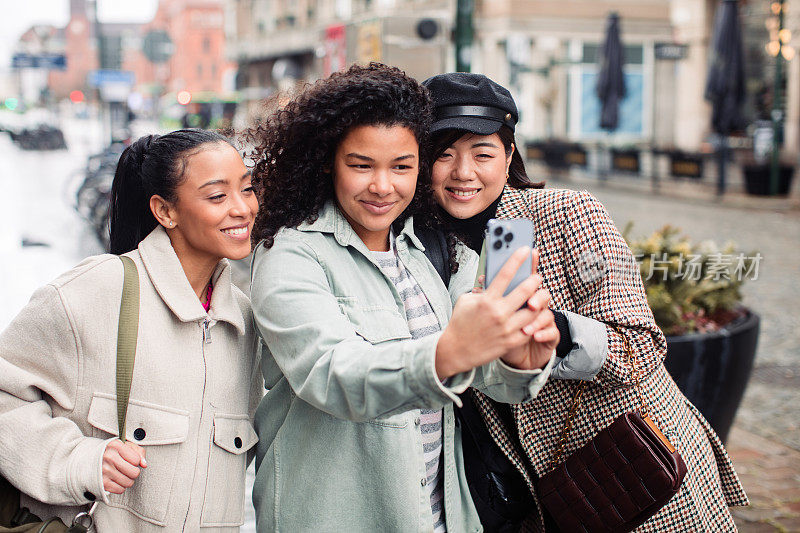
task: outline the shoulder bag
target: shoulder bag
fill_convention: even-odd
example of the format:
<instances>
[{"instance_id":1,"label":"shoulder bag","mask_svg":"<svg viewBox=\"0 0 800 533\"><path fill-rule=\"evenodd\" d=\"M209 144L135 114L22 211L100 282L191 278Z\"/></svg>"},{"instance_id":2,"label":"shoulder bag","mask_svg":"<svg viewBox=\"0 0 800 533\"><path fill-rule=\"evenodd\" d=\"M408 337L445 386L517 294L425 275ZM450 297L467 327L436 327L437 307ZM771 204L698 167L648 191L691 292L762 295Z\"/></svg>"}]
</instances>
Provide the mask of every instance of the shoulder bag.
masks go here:
<instances>
[{"instance_id":1,"label":"shoulder bag","mask_svg":"<svg viewBox=\"0 0 800 533\"><path fill-rule=\"evenodd\" d=\"M540 478L537 488L539 499L562 531L577 532L609 532L620 533L632 531L659 511L678 491L688 470L679 453L649 416L641 389L640 378L627 338L614 328L623 337L635 387L641 405L639 410L622 414L574 453L563 464L559 464L574 417L587 382L581 382L577 390L551 464L558 466Z\"/></svg>"},{"instance_id":2,"label":"shoulder bag","mask_svg":"<svg viewBox=\"0 0 800 533\"><path fill-rule=\"evenodd\" d=\"M131 259L125 256L120 256L124 270L123 288L120 306L120 316L118 330L116 368L117 410L118 418L119 438L125 443L125 419L130 391L137 341L139 310L139 283L137 267ZM54 517L44 521L25 508L20 506L20 492L4 478L0 475L0 533L86 533L93 525L93 514L99 502L92 503L88 511L78 513L68 527L60 518Z\"/></svg>"}]
</instances>

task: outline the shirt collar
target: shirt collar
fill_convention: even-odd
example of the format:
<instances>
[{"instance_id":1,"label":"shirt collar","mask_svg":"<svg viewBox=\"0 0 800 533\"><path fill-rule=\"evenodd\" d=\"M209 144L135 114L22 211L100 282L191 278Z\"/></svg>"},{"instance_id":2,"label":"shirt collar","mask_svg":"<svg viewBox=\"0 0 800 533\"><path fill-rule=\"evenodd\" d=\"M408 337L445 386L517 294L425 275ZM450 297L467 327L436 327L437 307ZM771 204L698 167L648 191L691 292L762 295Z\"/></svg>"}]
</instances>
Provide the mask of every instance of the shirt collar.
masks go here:
<instances>
[{"instance_id":1,"label":"shirt collar","mask_svg":"<svg viewBox=\"0 0 800 533\"><path fill-rule=\"evenodd\" d=\"M223 258L217 265L212 278L213 288L210 312L206 313L199 299L192 288L188 280L166 232L163 227L157 226L138 246L139 254L149 277L157 292L165 303L182 322L198 321L209 317L213 320L227 322L236 327L240 334L245 334L245 324L241 309L233 293L230 262Z\"/></svg>"},{"instance_id":2,"label":"shirt collar","mask_svg":"<svg viewBox=\"0 0 800 533\"><path fill-rule=\"evenodd\" d=\"M345 246L351 245L363 250L366 254L368 250L361 239L355 232L334 201L329 199L320 211L317 219L313 222L303 222L296 227L299 231L331 233L340 245ZM425 249L413 230L413 217L408 217L404 222L398 236L405 235L420 251Z\"/></svg>"}]
</instances>

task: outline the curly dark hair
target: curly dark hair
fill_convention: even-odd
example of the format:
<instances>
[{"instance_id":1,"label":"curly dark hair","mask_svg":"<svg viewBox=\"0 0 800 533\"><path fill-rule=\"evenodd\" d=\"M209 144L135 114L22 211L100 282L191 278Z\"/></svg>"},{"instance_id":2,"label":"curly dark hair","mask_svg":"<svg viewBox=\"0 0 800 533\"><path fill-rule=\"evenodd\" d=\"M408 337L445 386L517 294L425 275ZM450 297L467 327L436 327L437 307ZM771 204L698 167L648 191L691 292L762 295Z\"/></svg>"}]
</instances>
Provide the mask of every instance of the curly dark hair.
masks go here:
<instances>
[{"instance_id":1,"label":"curly dark hair","mask_svg":"<svg viewBox=\"0 0 800 533\"><path fill-rule=\"evenodd\" d=\"M366 66L355 65L304 87L299 94L261 123L244 132L244 140L254 148L246 154L253 161L252 178L257 191L260 207L253 229L254 244L261 241L268 249L273 245L276 233L283 227L297 227L301 222L315 222L324 203L334 197L333 178L334 157L338 146L352 128L365 125L404 126L413 133L420 147L420 165L415 194L409 206L395 223L395 229L413 214L416 227L441 228L431 187L429 147L429 130L432 120L432 106L427 90L398 68L372 62ZM455 265L454 251L455 241L451 236L448 240L452 269Z\"/></svg>"}]
</instances>

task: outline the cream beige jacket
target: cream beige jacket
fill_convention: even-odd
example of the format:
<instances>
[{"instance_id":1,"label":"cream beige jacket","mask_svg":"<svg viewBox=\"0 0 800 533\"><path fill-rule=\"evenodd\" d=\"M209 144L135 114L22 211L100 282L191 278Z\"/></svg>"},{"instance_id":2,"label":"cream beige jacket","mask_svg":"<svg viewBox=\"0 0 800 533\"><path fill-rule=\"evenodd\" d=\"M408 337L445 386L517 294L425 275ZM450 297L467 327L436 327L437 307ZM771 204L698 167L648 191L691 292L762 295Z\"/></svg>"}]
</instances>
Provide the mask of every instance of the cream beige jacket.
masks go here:
<instances>
[{"instance_id":1,"label":"cream beige jacket","mask_svg":"<svg viewBox=\"0 0 800 533\"><path fill-rule=\"evenodd\" d=\"M145 447L148 466L123 496L104 493L101 466L105 444L117 434L115 382L116 339L123 274L121 261L114 255L93 256L34 293L30 302L0 336L0 473L23 492L22 504L41 517L58 515L67 523L94 498L102 501L94 514L97 532L235 530L242 524L247 453L258 440L250 422L263 389L252 333L252 316L248 299L231 284L231 266L223 259L213 275L214 289L209 313L205 312L188 281L165 231L159 227L128 254L138 266L140 283L140 313L137 351L126 424L126 439Z\"/></svg>"}]
</instances>

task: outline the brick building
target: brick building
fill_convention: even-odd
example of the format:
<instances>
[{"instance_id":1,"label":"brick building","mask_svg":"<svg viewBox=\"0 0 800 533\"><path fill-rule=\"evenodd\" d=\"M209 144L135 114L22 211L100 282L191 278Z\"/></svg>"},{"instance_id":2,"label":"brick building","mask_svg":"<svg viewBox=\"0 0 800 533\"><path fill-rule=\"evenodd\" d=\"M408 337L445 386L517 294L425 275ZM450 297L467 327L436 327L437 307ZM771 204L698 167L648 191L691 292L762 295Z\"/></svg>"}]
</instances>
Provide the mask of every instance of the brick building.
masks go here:
<instances>
[{"instance_id":1,"label":"brick building","mask_svg":"<svg viewBox=\"0 0 800 533\"><path fill-rule=\"evenodd\" d=\"M66 98L72 90L81 90L91 98L93 91L87 83L87 74L98 68L132 71L135 77L134 91L146 97L157 98L166 93L174 93L185 90L195 94L220 94L231 88L236 65L224 57L224 12L221 0L160 0L154 19L144 24L102 23L99 28L103 41L103 59L99 58L96 35L99 26L94 23L93 1L89 0L70 0L70 20L66 27L57 31L62 49L67 58L67 70L50 72L48 82L52 95L57 98ZM164 30L172 42L173 55L165 63L154 64L143 53L144 38L153 30Z\"/></svg>"}]
</instances>

